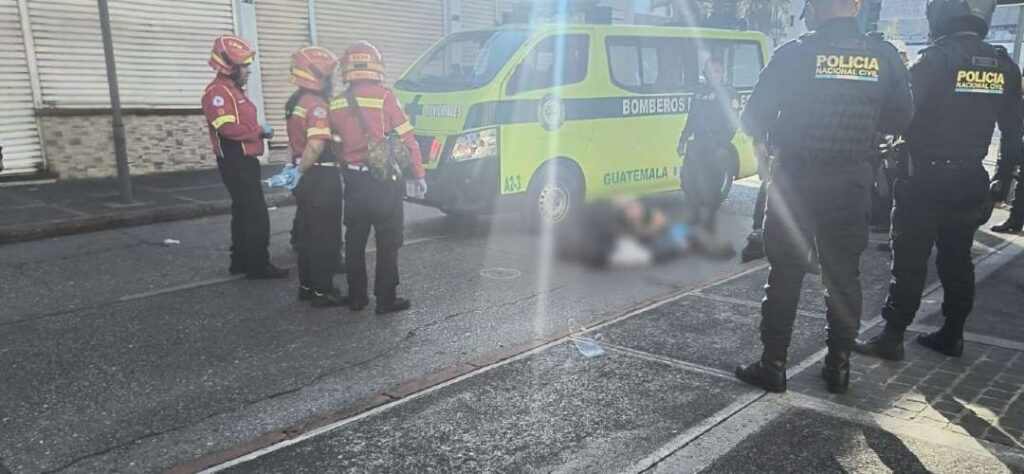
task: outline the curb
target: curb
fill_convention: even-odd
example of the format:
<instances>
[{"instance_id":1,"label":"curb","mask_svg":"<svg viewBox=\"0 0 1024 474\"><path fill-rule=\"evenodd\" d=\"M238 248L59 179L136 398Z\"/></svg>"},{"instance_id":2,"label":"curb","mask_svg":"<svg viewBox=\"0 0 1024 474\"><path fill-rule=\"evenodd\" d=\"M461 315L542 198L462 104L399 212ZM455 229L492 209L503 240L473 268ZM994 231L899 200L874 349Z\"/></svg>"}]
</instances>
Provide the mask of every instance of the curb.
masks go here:
<instances>
[{"instance_id":1,"label":"curb","mask_svg":"<svg viewBox=\"0 0 1024 474\"><path fill-rule=\"evenodd\" d=\"M116 214L88 217L0 229L0 245L92 232L197 218L231 213L231 200L221 200ZM294 198L289 193L266 195L267 205L281 207L294 205Z\"/></svg>"}]
</instances>

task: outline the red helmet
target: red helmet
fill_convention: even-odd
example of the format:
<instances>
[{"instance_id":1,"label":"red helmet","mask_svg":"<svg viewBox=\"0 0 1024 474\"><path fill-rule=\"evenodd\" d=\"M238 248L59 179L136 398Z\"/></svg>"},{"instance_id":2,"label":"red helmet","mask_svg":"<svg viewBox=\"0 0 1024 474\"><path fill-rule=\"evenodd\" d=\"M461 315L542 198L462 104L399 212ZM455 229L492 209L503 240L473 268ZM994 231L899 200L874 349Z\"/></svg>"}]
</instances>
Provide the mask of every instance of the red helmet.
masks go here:
<instances>
[{"instance_id":1,"label":"red helmet","mask_svg":"<svg viewBox=\"0 0 1024 474\"><path fill-rule=\"evenodd\" d=\"M343 75L343 80L347 83L362 80L367 80L380 82L384 82L385 70L383 60L379 50L371 44L365 41L361 41L352 45L346 49L341 59L341 67Z\"/></svg>"},{"instance_id":2,"label":"red helmet","mask_svg":"<svg viewBox=\"0 0 1024 474\"><path fill-rule=\"evenodd\" d=\"M291 83L303 88L318 91L322 89L327 85L339 66L339 62L336 56L326 48L313 46L303 48L292 54L291 61Z\"/></svg>"},{"instance_id":3,"label":"red helmet","mask_svg":"<svg viewBox=\"0 0 1024 474\"><path fill-rule=\"evenodd\" d=\"M231 75L237 66L250 64L254 61L255 50L244 40L236 36L226 35L215 39L212 49L209 64L216 72L226 75Z\"/></svg>"}]
</instances>

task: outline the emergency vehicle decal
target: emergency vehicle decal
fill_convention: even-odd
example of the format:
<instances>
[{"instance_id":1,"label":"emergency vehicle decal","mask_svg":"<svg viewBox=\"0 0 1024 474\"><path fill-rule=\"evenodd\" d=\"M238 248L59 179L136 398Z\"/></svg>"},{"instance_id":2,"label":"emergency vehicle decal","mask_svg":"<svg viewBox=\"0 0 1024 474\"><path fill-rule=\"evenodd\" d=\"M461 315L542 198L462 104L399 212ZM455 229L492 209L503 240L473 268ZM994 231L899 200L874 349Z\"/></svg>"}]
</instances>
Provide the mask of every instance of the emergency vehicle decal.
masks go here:
<instances>
[{"instance_id":1,"label":"emergency vehicle decal","mask_svg":"<svg viewBox=\"0 0 1024 474\"><path fill-rule=\"evenodd\" d=\"M1002 95L1005 82L1005 78L1002 72L961 70L957 72L956 87L955 91L959 93L969 93L992 94Z\"/></svg>"},{"instance_id":2,"label":"emergency vehicle decal","mask_svg":"<svg viewBox=\"0 0 1024 474\"><path fill-rule=\"evenodd\" d=\"M475 104L469 109L464 129L470 129L490 126L539 122L543 124L548 120L554 120L564 116L564 121L593 120L665 115L678 115L688 113L693 94L688 93L670 96L642 96L578 99L568 99L549 96L539 100L517 100L486 102Z\"/></svg>"},{"instance_id":3,"label":"emergency vehicle decal","mask_svg":"<svg viewBox=\"0 0 1024 474\"><path fill-rule=\"evenodd\" d=\"M853 55L816 55L815 79L838 80L848 80L874 82L879 82L879 61L876 57Z\"/></svg>"}]
</instances>

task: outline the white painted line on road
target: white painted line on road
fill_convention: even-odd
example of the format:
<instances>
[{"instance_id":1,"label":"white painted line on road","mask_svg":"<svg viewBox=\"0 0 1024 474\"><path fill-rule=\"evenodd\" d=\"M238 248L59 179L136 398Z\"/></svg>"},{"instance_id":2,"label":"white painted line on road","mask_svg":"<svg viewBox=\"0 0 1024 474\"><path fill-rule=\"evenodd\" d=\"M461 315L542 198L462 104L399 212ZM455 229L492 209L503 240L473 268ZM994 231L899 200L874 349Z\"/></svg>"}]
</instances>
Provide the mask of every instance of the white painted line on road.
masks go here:
<instances>
[{"instance_id":1,"label":"white painted line on road","mask_svg":"<svg viewBox=\"0 0 1024 474\"><path fill-rule=\"evenodd\" d=\"M598 344L602 347L613 351L644 360L663 364L702 374L733 381L737 381L733 373L719 369L651 353L607 342L599 341Z\"/></svg>"},{"instance_id":2,"label":"white painted line on road","mask_svg":"<svg viewBox=\"0 0 1024 474\"><path fill-rule=\"evenodd\" d=\"M680 450L721 424L759 400L766 396L766 392L759 390L753 390L741 396L732 403L674 438L666 444L629 468L625 472L638 473L646 471L664 459Z\"/></svg>"}]
</instances>

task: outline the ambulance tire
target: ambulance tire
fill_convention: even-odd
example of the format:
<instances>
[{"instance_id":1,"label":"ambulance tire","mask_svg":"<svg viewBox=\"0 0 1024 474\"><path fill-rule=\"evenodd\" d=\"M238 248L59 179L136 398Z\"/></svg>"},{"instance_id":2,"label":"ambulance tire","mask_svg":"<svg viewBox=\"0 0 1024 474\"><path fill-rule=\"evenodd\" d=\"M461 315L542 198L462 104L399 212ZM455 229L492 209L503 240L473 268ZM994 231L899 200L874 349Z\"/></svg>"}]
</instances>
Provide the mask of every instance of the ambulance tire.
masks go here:
<instances>
[{"instance_id":1,"label":"ambulance tire","mask_svg":"<svg viewBox=\"0 0 1024 474\"><path fill-rule=\"evenodd\" d=\"M584 204L585 193L582 175L577 167L566 163L553 162L542 166L534 175L530 182L523 211L528 229L534 232L539 232L548 226L560 230L568 226L579 213Z\"/></svg>"}]
</instances>

